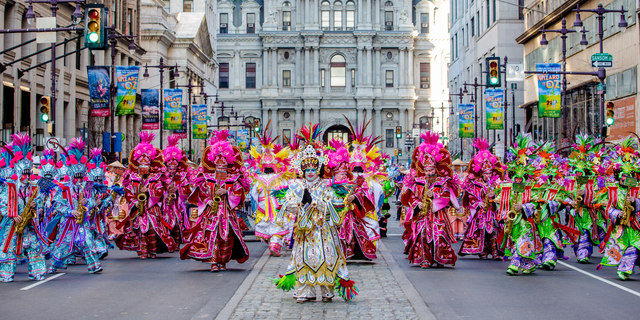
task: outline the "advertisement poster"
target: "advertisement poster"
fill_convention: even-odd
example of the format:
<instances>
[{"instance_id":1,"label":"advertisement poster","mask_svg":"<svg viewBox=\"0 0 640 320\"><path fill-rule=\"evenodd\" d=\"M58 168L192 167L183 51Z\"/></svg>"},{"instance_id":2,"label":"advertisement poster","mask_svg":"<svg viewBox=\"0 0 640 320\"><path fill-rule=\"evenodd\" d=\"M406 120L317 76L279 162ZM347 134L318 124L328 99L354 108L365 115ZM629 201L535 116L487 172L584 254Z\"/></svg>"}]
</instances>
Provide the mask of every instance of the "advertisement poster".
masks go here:
<instances>
[{"instance_id":1,"label":"advertisement poster","mask_svg":"<svg viewBox=\"0 0 640 320\"><path fill-rule=\"evenodd\" d=\"M561 71L561 63L545 63L543 64L536 64L536 72L548 72L543 74L537 74L538 80L538 92L539 96L538 105L538 118L559 118L561 115L561 74L553 74L554 71Z\"/></svg>"},{"instance_id":2,"label":"advertisement poster","mask_svg":"<svg viewBox=\"0 0 640 320\"><path fill-rule=\"evenodd\" d=\"M110 110L109 101L110 97L109 90L110 85L109 66L87 66L88 83L89 85L91 117L103 117L110 116Z\"/></svg>"},{"instance_id":3,"label":"advertisement poster","mask_svg":"<svg viewBox=\"0 0 640 320\"><path fill-rule=\"evenodd\" d=\"M494 89L486 89L485 92L486 118L486 128L489 130L504 130L504 90L501 88L496 88Z\"/></svg>"},{"instance_id":4,"label":"advertisement poster","mask_svg":"<svg viewBox=\"0 0 640 320\"><path fill-rule=\"evenodd\" d=\"M187 123L188 113L187 106L181 106L181 114L184 116L181 116L181 125L180 129L178 129L174 130L174 133L182 139L186 139L187 137Z\"/></svg>"},{"instance_id":5,"label":"advertisement poster","mask_svg":"<svg viewBox=\"0 0 640 320\"><path fill-rule=\"evenodd\" d=\"M459 110L459 138L474 138L474 104L461 104L458 106Z\"/></svg>"},{"instance_id":6,"label":"advertisement poster","mask_svg":"<svg viewBox=\"0 0 640 320\"><path fill-rule=\"evenodd\" d=\"M241 130L237 130L237 138L236 136L237 145L241 150L246 151L248 150L249 136L249 131L246 129L239 129Z\"/></svg>"},{"instance_id":7,"label":"advertisement poster","mask_svg":"<svg viewBox=\"0 0 640 320\"><path fill-rule=\"evenodd\" d=\"M164 126L163 126L165 130L178 130L182 129L182 89L164 89L163 95L164 105Z\"/></svg>"},{"instance_id":8,"label":"advertisement poster","mask_svg":"<svg viewBox=\"0 0 640 320\"><path fill-rule=\"evenodd\" d=\"M159 89L141 89L142 121L142 130L159 130L159 120L160 116L159 103Z\"/></svg>"},{"instance_id":9,"label":"advertisement poster","mask_svg":"<svg viewBox=\"0 0 640 320\"><path fill-rule=\"evenodd\" d=\"M207 105L202 104L200 105L192 105L192 129L193 139L207 139L207 123L206 119L207 115Z\"/></svg>"},{"instance_id":10,"label":"advertisement poster","mask_svg":"<svg viewBox=\"0 0 640 320\"><path fill-rule=\"evenodd\" d=\"M116 107L116 116L134 114L135 102L137 90L137 84L139 72L139 66L116 66L115 70L117 90Z\"/></svg>"}]
</instances>

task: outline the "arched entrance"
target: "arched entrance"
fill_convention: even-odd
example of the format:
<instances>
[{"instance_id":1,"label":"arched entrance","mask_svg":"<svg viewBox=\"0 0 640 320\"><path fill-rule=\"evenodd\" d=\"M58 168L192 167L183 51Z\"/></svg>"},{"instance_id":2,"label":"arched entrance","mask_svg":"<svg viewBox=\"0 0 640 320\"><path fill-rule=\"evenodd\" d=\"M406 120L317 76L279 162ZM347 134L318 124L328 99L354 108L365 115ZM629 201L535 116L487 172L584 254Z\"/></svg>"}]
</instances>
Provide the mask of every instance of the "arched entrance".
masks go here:
<instances>
[{"instance_id":1,"label":"arched entrance","mask_svg":"<svg viewBox=\"0 0 640 320\"><path fill-rule=\"evenodd\" d=\"M344 142L346 143L350 142L350 132L348 128L346 126L342 125L333 125L326 130L324 134L323 139L325 146L329 141L333 139L340 139Z\"/></svg>"}]
</instances>

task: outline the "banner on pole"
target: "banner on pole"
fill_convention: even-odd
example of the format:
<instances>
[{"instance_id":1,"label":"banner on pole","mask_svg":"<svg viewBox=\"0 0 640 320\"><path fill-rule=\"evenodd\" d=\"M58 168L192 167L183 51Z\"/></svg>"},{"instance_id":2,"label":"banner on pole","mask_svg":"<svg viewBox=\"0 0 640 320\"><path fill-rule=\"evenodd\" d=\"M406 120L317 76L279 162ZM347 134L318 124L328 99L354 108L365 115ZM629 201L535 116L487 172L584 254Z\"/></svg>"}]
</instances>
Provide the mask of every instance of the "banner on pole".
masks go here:
<instances>
[{"instance_id":1,"label":"banner on pole","mask_svg":"<svg viewBox=\"0 0 640 320\"><path fill-rule=\"evenodd\" d=\"M461 104L458 106L459 110L459 138L474 138L474 104Z\"/></svg>"},{"instance_id":2,"label":"banner on pole","mask_svg":"<svg viewBox=\"0 0 640 320\"><path fill-rule=\"evenodd\" d=\"M110 95L109 91L110 85L109 66L87 66L88 83L89 87L91 116L96 117L102 117L111 116L109 103Z\"/></svg>"},{"instance_id":3,"label":"banner on pole","mask_svg":"<svg viewBox=\"0 0 640 320\"><path fill-rule=\"evenodd\" d=\"M180 129L178 129L174 130L174 134L181 138L179 139L183 139L187 138L187 118L188 112L187 107L188 106L185 105L181 106L181 125Z\"/></svg>"},{"instance_id":4,"label":"banner on pole","mask_svg":"<svg viewBox=\"0 0 640 320\"><path fill-rule=\"evenodd\" d=\"M207 123L206 119L207 115L207 105L203 104L198 105L192 105L192 139L207 139Z\"/></svg>"},{"instance_id":5,"label":"banner on pole","mask_svg":"<svg viewBox=\"0 0 640 320\"><path fill-rule=\"evenodd\" d=\"M142 119L142 130L159 130L159 89L141 89Z\"/></svg>"},{"instance_id":6,"label":"banner on pole","mask_svg":"<svg viewBox=\"0 0 640 320\"><path fill-rule=\"evenodd\" d=\"M485 89L484 96L485 96L486 114L486 126L487 130L504 130L504 90L501 88L495 88L493 89Z\"/></svg>"},{"instance_id":7,"label":"banner on pole","mask_svg":"<svg viewBox=\"0 0 640 320\"><path fill-rule=\"evenodd\" d=\"M182 129L182 89L164 89L163 95L164 105L164 126L163 126L165 130L178 130Z\"/></svg>"},{"instance_id":8,"label":"banner on pole","mask_svg":"<svg viewBox=\"0 0 640 320\"><path fill-rule=\"evenodd\" d=\"M561 75L552 73L555 71L561 71L561 63L544 63L542 64L536 64L536 72L546 72L541 74L537 74L538 80L538 92L539 96L538 103L538 118L560 118L561 114L561 91L560 87L561 79Z\"/></svg>"},{"instance_id":9,"label":"banner on pole","mask_svg":"<svg viewBox=\"0 0 640 320\"><path fill-rule=\"evenodd\" d=\"M241 130L237 130L236 141L237 141L237 145L242 151L246 151L248 150L249 138L249 131L246 129L239 129Z\"/></svg>"},{"instance_id":10,"label":"banner on pole","mask_svg":"<svg viewBox=\"0 0 640 320\"><path fill-rule=\"evenodd\" d=\"M134 114L135 102L137 90L137 84L139 72L139 66L115 66L115 72L117 83L116 114L117 116Z\"/></svg>"}]
</instances>

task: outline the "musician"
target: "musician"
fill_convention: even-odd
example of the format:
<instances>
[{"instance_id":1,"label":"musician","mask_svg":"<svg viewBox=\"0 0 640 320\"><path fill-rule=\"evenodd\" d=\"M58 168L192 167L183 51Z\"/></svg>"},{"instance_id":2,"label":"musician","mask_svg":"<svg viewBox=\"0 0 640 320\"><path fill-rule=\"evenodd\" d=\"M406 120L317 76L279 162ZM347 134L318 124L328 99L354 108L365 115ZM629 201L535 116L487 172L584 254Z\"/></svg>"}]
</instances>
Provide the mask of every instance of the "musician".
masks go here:
<instances>
[{"instance_id":1,"label":"musician","mask_svg":"<svg viewBox=\"0 0 640 320\"><path fill-rule=\"evenodd\" d=\"M51 263L48 270L49 273L56 273L59 268L66 269L67 265L67 260L77 252L85 259L89 274L102 272L102 266L99 260L100 253L93 228L94 228L90 215L91 211L101 207L102 203L100 199L94 199L92 190L94 183L87 178L87 170L88 158L84 156L85 144L81 138L74 138L66 149L62 149L62 156L65 168L65 175L62 182L58 185L60 192L56 193L57 214L47 227L50 235L56 234L55 239L51 247L52 251Z\"/></svg>"},{"instance_id":2,"label":"musician","mask_svg":"<svg viewBox=\"0 0 640 320\"><path fill-rule=\"evenodd\" d=\"M190 221L187 213L186 200L191 192L191 188L188 177L190 169L187 163L187 154L177 145L181 138L177 135L172 135L168 137L168 145L163 151L163 156L166 167L162 169L162 175L161 179L164 191L162 198L162 223L169 231L175 242L179 244L184 242L183 232L190 228Z\"/></svg>"},{"instance_id":3,"label":"musician","mask_svg":"<svg viewBox=\"0 0 640 320\"><path fill-rule=\"evenodd\" d=\"M190 210L190 217L195 220L191 228L185 232L186 245L180 250L181 259L192 259L206 263L211 263L211 272L226 271L226 264L232 259L240 263L245 262L249 257L248 249L245 245L236 212L243 204L245 199L245 194L249 191L250 183L240 149L231 146L227 139L229 132L225 131L214 131L208 147L204 151L200 166L192 181L193 190L188 199L189 203L198 206Z\"/></svg>"},{"instance_id":4,"label":"musician","mask_svg":"<svg viewBox=\"0 0 640 320\"><path fill-rule=\"evenodd\" d=\"M456 242L448 215L450 210L459 208L457 200L460 182L451 167L451 160L449 152L438 140L438 134L433 132L426 132L421 135L423 142L415 150L412 156L411 170L403 180L404 187L400 198L403 205L408 209L405 219L405 231L403 238L406 244L405 251L411 263L420 265L421 269L433 266L455 265L457 257L451 245Z\"/></svg>"},{"instance_id":5,"label":"musician","mask_svg":"<svg viewBox=\"0 0 640 320\"><path fill-rule=\"evenodd\" d=\"M47 242L40 231L38 218L35 212L36 208L37 187L31 176L32 161L31 148L31 138L25 134L19 133L11 136L12 142L9 146L1 146L0 175L3 181L0 185L0 212L3 218L0 224L0 282L13 282L18 259L27 258L28 267L30 280L44 280L46 272L46 266L43 254L47 248Z\"/></svg>"},{"instance_id":6,"label":"musician","mask_svg":"<svg viewBox=\"0 0 640 320\"><path fill-rule=\"evenodd\" d=\"M172 236L170 229L162 224L162 201L164 193L164 185L162 181L162 171L164 164L162 152L151 144L155 135L147 130L139 133L140 143L131 151L130 156L129 168L125 174L123 182L128 209L126 217L120 222L119 226L124 226L125 234L116 237L115 241L120 249L125 250L136 251L140 259L155 258L157 254L177 251L178 244Z\"/></svg>"}]
</instances>

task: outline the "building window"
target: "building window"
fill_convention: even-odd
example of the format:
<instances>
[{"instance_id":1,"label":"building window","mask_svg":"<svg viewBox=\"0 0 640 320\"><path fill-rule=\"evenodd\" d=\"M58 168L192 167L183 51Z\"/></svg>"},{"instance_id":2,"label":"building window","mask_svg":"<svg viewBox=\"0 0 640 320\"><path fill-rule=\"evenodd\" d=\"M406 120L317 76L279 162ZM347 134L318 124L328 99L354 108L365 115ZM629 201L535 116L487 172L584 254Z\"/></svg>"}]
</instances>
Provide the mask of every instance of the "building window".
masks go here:
<instances>
[{"instance_id":1,"label":"building window","mask_svg":"<svg viewBox=\"0 0 640 320\"><path fill-rule=\"evenodd\" d=\"M283 11L282 14L282 30L285 31L290 31L291 29L291 11Z\"/></svg>"},{"instance_id":2,"label":"building window","mask_svg":"<svg viewBox=\"0 0 640 320\"><path fill-rule=\"evenodd\" d=\"M496 4L496 0L493 0L492 3L492 10L493 12L492 19L493 17L492 21L495 22L497 18Z\"/></svg>"},{"instance_id":3,"label":"building window","mask_svg":"<svg viewBox=\"0 0 640 320\"><path fill-rule=\"evenodd\" d=\"M386 70L385 75L385 84L387 88L395 87L394 86L394 74L393 70Z\"/></svg>"},{"instance_id":4,"label":"building window","mask_svg":"<svg viewBox=\"0 0 640 320\"><path fill-rule=\"evenodd\" d=\"M286 88L290 88L291 86L291 71L289 70L283 70L283 87Z\"/></svg>"},{"instance_id":5,"label":"building window","mask_svg":"<svg viewBox=\"0 0 640 320\"><path fill-rule=\"evenodd\" d=\"M127 8L127 24L125 32L125 34L133 34L134 30L133 29L133 10L129 8L128 10Z\"/></svg>"},{"instance_id":6,"label":"building window","mask_svg":"<svg viewBox=\"0 0 640 320\"><path fill-rule=\"evenodd\" d=\"M486 28L489 28L490 26L490 5L489 1L491 0L487 0L486 3Z\"/></svg>"},{"instance_id":7,"label":"building window","mask_svg":"<svg viewBox=\"0 0 640 320\"><path fill-rule=\"evenodd\" d=\"M331 84L330 82L331 87L345 87L346 83L346 63L345 58L341 55L334 55L331 59L330 66L330 70Z\"/></svg>"},{"instance_id":8,"label":"building window","mask_svg":"<svg viewBox=\"0 0 640 320\"><path fill-rule=\"evenodd\" d=\"M346 30L350 31L355 29L355 3L352 1L348 1L346 4L347 9L346 10Z\"/></svg>"},{"instance_id":9,"label":"building window","mask_svg":"<svg viewBox=\"0 0 640 320\"><path fill-rule=\"evenodd\" d=\"M518 12L519 20L524 20L524 16L523 12L524 6L524 0L518 0Z\"/></svg>"},{"instance_id":10,"label":"building window","mask_svg":"<svg viewBox=\"0 0 640 320\"><path fill-rule=\"evenodd\" d=\"M247 63L246 66L246 88L251 88L255 89L256 87L256 63Z\"/></svg>"},{"instance_id":11,"label":"building window","mask_svg":"<svg viewBox=\"0 0 640 320\"><path fill-rule=\"evenodd\" d=\"M192 12L193 0L184 0L183 3L183 12Z\"/></svg>"},{"instance_id":12,"label":"building window","mask_svg":"<svg viewBox=\"0 0 640 320\"><path fill-rule=\"evenodd\" d=\"M475 19L473 16L471 19L471 35L472 37L475 36Z\"/></svg>"},{"instance_id":13,"label":"building window","mask_svg":"<svg viewBox=\"0 0 640 320\"><path fill-rule=\"evenodd\" d=\"M325 69L321 69L321 86L324 87L325 87Z\"/></svg>"},{"instance_id":14,"label":"building window","mask_svg":"<svg viewBox=\"0 0 640 320\"><path fill-rule=\"evenodd\" d=\"M219 88L229 88L229 63L220 63L219 66Z\"/></svg>"},{"instance_id":15,"label":"building window","mask_svg":"<svg viewBox=\"0 0 640 320\"><path fill-rule=\"evenodd\" d=\"M342 30L342 11L334 11L334 30L338 31Z\"/></svg>"},{"instance_id":16,"label":"building window","mask_svg":"<svg viewBox=\"0 0 640 320\"><path fill-rule=\"evenodd\" d=\"M385 11L385 30L388 31L392 31L393 29L393 11Z\"/></svg>"},{"instance_id":17,"label":"building window","mask_svg":"<svg viewBox=\"0 0 640 320\"><path fill-rule=\"evenodd\" d=\"M326 31L330 30L330 3L327 1L323 1L321 4L321 9L322 7L321 14L321 28Z\"/></svg>"},{"instance_id":18,"label":"building window","mask_svg":"<svg viewBox=\"0 0 640 320\"><path fill-rule=\"evenodd\" d=\"M429 33L429 14L427 13L421 13L421 33L425 34Z\"/></svg>"},{"instance_id":19,"label":"building window","mask_svg":"<svg viewBox=\"0 0 640 320\"><path fill-rule=\"evenodd\" d=\"M355 87L356 79L356 71L355 69L351 69L351 86L354 87Z\"/></svg>"},{"instance_id":20,"label":"building window","mask_svg":"<svg viewBox=\"0 0 640 320\"><path fill-rule=\"evenodd\" d=\"M247 13L247 32L248 34L252 34L255 33L255 14L253 13Z\"/></svg>"},{"instance_id":21,"label":"building window","mask_svg":"<svg viewBox=\"0 0 640 320\"><path fill-rule=\"evenodd\" d=\"M394 129L385 129L385 147L388 148L393 148L394 146Z\"/></svg>"},{"instance_id":22,"label":"building window","mask_svg":"<svg viewBox=\"0 0 640 320\"><path fill-rule=\"evenodd\" d=\"M220 16L220 33L223 34L227 34L228 32L228 13L221 13Z\"/></svg>"},{"instance_id":23,"label":"building window","mask_svg":"<svg viewBox=\"0 0 640 320\"><path fill-rule=\"evenodd\" d=\"M430 63L420 63L420 88L429 88L430 86Z\"/></svg>"}]
</instances>

